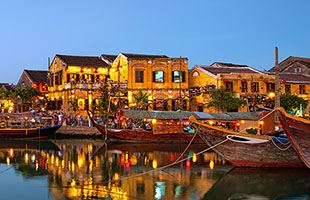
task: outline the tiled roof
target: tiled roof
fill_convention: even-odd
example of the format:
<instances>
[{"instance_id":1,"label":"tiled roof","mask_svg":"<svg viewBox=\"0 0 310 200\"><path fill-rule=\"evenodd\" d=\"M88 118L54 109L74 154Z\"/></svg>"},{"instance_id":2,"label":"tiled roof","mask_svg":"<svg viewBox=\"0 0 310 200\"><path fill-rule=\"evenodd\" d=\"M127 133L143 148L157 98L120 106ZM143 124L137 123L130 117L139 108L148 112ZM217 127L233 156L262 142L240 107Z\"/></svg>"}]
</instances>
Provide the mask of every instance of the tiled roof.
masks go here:
<instances>
[{"instance_id":1,"label":"tiled roof","mask_svg":"<svg viewBox=\"0 0 310 200\"><path fill-rule=\"evenodd\" d=\"M15 86L13 84L5 83L0 83L0 88L5 88L3 89L9 90L13 89Z\"/></svg>"},{"instance_id":2,"label":"tiled roof","mask_svg":"<svg viewBox=\"0 0 310 200\"><path fill-rule=\"evenodd\" d=\"M145 59L150 58L148 59L161 58L168 58L168 56L164 55L154 55L138 54L122 53L121 54L123 55L127 57L127 58L136 59Z\"/></svg>"},{"instance_id":3,"label":"tiled roof","mask_svg":"<svg viewBox=\"0 0 310 200\"><path fill-rule=\"evenodd\" d=\"M281 79L289 83L310 83L310 76L302 74L288 73L280 73L280 79Z\"/></svg>"},{"instance_id":4,"label":"tiled roof","mask_svg":"<svg viewBox=\"0 0 310 200\"><path fill-rule=\"evenodd\" d=\"M78 56L66 55L62 55L56 54L56 56L62 60L62 61L68 65L75 66L84 66L101 67L106 67L110 65L104 61L99 57L93 56Z\"/></svg>"},{"instance_id":5,"label":"tiled roof","mask_svg":"<svg viewBox=\"0 0 310 200\"><path fill-rule=\"evenodd\" d=\"M117 55L103 54L101 56L102 58L107 60L111 63L116 59Z\"/></svg>"},{"instance_id":6,"label":"tiled roof","mask_svg":"<svg viewBox=\"0 0 310 200\"><path fill-rule=\"evenodd\" d=\"M221 67L239 67L243 68L246 67L250 67L247 65L238 64L228 63L219 62L215 62L213 63L209 66L214 67L218 67L216 66Z\"/></svg>"},{"instance_id":7,"label":"tiled roof","mask_svg":"<svg viewBox=\"0 0 310 200\"><path fill-rule=\"evenodd\" d=\"M297 57L289 56L289 57L279 63L280 71L284 70L282 68L287 66L288 65L292 64L290 63L298 62L306 66L310 67L310 58ZM273 72L275 71L275 67L272 67L272 68L267 71Z\"/></svg>"},{"instance_id":8,"label":"tiled roof","mask_svg":"<svg viewBox=\"0 0 310 200\"><path fill-rule=\"evenodd\" d=\"M32 82L41 83L39 82L47 83L47 77L48 71L40 70L24 70L24 72L28 75Z\"/></svg>"},{"instance_id":9,"label":"tiled roof","mask_svg":"<svg viewBox=\"0 0 310 200\"><path fill-rule=\"evenodd\" d=\"M238 74L236 73L245 74L258 74L259 72L248 67L212 67L202 66L200 67L207 71L215 75L220 74Z\"/></svg>"}]
</instances>

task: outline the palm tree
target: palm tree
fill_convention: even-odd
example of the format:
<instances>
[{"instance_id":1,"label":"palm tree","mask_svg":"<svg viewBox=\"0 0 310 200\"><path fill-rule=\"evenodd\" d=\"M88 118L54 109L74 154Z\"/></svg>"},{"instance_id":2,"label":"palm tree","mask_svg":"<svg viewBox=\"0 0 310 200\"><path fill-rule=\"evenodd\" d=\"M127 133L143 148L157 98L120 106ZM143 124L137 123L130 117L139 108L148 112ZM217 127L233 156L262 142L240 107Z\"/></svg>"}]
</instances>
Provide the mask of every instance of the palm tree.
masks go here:
<instances>
[{"instance_id":1,"label":"palm tree","mask_svg":"<svg viewBox=\"0 0 310 200\"><path fill-rule=\"evenodd\" d=\"M133 94L134 100L135 105L136 103L136 107L137 109L146 110L147 108L148 99L148 95L147 93L143 93L140 89L139 92L137 94Z\"/></svg>"}]
</instances>

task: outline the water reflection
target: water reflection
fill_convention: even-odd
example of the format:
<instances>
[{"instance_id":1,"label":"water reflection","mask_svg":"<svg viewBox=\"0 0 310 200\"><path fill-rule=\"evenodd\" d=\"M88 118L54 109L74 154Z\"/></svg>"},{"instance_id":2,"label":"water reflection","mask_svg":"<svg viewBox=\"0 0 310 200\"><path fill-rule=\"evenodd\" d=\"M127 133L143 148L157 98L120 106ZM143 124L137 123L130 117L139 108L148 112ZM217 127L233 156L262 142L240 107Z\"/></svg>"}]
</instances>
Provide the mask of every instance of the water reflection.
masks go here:
<instances>
[{"instance_id":1,"label":"water reflection","mask_svg":"<svg viewBox=\"0 0 310 200\"><path fill-rule=\"evenodd\" d=\"M227 174L217 182L214 185L208 192L203 199L206 200L268 200L306 200L310 199L310 174L308 169L259 169L237 168Z\"/></svg>"},{"instance_id":2,"label":"water reflection","mask_svg":"<svg viewBox=\"0 0 310 200\"><path fill-rule=\"evenodd\" d=\"M105 144L100 141L87 141L57 140L52 142L27 143L16 146L16 143L11 143L5 142L0 149L0 162L9 165L14 166L15 170L21 172L26 178L30 179L36 176L47 175L49 192L53 199L87 199L91 198L100 199L109 198L117 200L122 199L200 199L214 183L219 178L230 168L222 164L226 162L214 153L210 152L197 157L196 153L206 148L204 145L196 145L187 151L182 158L191 157L185 161L160 171L154 170L177 160L186 146L182 145L126 144Z\"/></svg>"}]
</instances>

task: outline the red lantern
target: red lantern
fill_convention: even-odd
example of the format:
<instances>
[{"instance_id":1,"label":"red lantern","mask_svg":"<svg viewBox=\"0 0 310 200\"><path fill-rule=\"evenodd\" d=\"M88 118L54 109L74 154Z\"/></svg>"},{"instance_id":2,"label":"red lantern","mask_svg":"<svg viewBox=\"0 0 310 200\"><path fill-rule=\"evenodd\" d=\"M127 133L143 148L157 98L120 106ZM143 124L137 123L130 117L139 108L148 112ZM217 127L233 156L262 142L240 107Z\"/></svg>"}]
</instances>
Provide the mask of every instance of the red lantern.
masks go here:
<instances>
[{"instance_id":1,"label":"red lantern","mask_svg":"<svg viewBox=\"0 0 310 200\"><path fill-rule=\"evenodd\" d=\"M284 84L286 84L286 81L282 79L281 78L281 83Z\"/></svg>"},{"instance_id":2,"label":"red lantern","mask_svg":"<svg viewBox=\"0 0 310 200\"><path fill-rule=\"evenodd\" d=\"M190 168L190 159L189 159L187 161L186 159L186 164L185 167L186 165L186 170L189 170Z\"/></svg>"},{"instance_id":3,"label":"red lantern","mask_svg":"<svg viewBox=\"0 0 310 200\"><path fill-rule=\"evenodd\" d=\"M268 83L268 80L264 80L264 83Z\"/></svg>"},{"instance_id":4,"label":"red lantern","mask_svg":"<svg viewBox=\"0 0 310 200\"><path fill-rule=\"evenodd\" d=\"M242 79L241 82L246 82L246 80L244 79Z\"/></svg>"},{"instance_id":5,"label":"red lantern","mask_svg":"<svg viewBox=\"0 0 310 200\"><path fill-rule=\"evenodd\" d=\"M229 81L226 79L223 80L224 84L225 83Z\"/></svg>"}]
</instances>

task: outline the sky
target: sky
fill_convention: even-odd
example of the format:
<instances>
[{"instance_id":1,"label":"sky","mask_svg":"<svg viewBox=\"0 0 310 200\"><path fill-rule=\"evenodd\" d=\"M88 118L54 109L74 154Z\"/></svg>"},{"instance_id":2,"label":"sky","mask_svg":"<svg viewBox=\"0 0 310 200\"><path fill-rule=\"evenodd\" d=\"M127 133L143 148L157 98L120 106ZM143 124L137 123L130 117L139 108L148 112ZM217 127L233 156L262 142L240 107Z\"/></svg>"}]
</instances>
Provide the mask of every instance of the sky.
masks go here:
<instances>
[{"instance_id":1,"label":"sky","mask_svg":"<svg viewBox=\"0 0 310 200\"><path fill-rule=\"evenodd\" d=\"M280 61L290 56L310 57L310 0L304 0L197 0L73 0L12 0L0 2L0 60L0 82L16 83L24 69L47 70L48 64L48 57L53 58L55 54L99 56L101 54L117 54L121 52L148 54L164 54L170 57L188 57L190 69L196 64L203 65L209 65L215 62L226 62L249 65L260 70L268 70L274 63L274 48L278 45Z\"/></svg>"}]
</instances>

